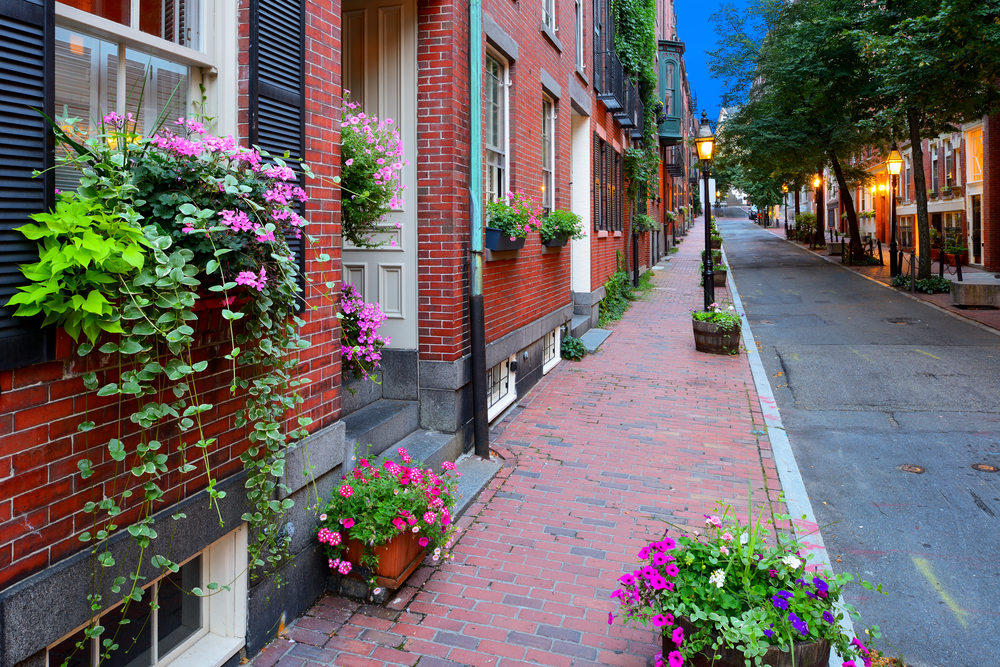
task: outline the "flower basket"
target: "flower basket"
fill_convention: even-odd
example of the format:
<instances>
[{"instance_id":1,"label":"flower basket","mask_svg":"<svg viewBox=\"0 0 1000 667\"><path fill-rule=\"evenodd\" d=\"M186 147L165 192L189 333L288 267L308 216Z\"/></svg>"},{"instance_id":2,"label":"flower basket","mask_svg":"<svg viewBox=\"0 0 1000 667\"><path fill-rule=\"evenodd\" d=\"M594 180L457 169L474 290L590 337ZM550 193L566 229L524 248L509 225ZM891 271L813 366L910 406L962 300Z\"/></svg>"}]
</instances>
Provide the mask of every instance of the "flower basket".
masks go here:
<instances>
[{"instance_id":1,"label":"flower basket","mask_svg":"<svg viewBox=\"0 0 1000 667\"><path fill-rule=\"evenodd\" d=\"M727 283L727 278L728 274L727 270L718 270L716 269L712 271L714 275L713 280L715 287L725 286Z\"/></svg>"},{"instance_id":2,"label":"flower basket","mask_svg":"<svg viewBox=\"0 0 1000 667\"><path fill-rule=\"evenodd\" d=\"M397 590L421 563L426 554L426 548L418 544L419 536L411 532L403 532L383 544L373 548L373 552L378 558L378 564L371 573L377 585L392 590ZM364 547L358 540L349 540L346 544L345 559L355 563L360 562ZM362 579L360 568L351 571L350 576Z\"/></svg>"},{"instance_id":3,"label":"flower basket","mask_svg":"<svg viewBox=\"0 0 1000 667\"><path fill-rule=\"evenodd\" d=\"M698 351L716 354L730 354L739 350L741 327L723 330L718 323L692 320L695 344Z\"/></svg>"},{"instance_id":4,"label":"flower basket","mask_svg":"<svg viewBox=\"0 0 1000 667\"><path fill-rule=\"evenodd\" d=\"M722 245L722 240L716 240L712 239L711 241L710 239L710 245L711 249L716 250L717 250L721 249Z\"/></svg>"},{"instance_id":5,"label":"flower basket","mask_svg":"<svg viewBox=\"0 0 1000 667\"><path fill-rule=\"evenodd\" d=\"M554 237L548 240L543 241L543 245L547 247L562 247L566 245L570 237L568 234L561 234Z\"/></svg>"},{"instance_id":6,"label":"flower basket","mask_svg":"<svg viewBox=\"0 0 1000 667\"><path fill-rule=\"evenodd\" d=\"M762 659L762 664L771 667L828 667L831 649L829 642L823 640L811 642L798 641L794 645L794 663L790 652L782 651L780 647L770 647ZM705 650L695 655L689 663L694 667L745 667L745 658L742 652L735 649L725 647L717 651ZM665 633L662 638L662 648L664 657L680 648L673 641L670 633ZM692 636L696 631L696 627L686 618L678 618L677 625L684 629L685 636ZM720 656L713 660L716 653Z\"/></svg>"},{"instance_id":7,"label":"flower basket","mask_svg":"<svg viewBox=\"0 0 1000 667\"><path fill-rule=\"evenodd\" d=\"M492 251L520 250L524 245L526 238L522 237L512 239L505 235L502 230L486 227L485 247Z\"/></svg>"}]
</instances>

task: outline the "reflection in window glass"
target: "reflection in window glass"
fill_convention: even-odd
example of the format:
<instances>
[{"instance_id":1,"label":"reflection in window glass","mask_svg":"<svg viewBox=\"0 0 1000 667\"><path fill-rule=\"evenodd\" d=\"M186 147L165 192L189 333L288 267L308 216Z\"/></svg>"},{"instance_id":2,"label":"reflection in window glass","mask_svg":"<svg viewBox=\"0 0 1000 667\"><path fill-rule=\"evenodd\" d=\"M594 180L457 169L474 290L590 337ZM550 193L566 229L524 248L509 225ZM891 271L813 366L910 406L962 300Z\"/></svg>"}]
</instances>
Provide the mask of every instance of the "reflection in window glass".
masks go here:
<instances>
[{"instance_id":1,"label":"reflection in window glass","mask_svg":"<svg viewBox=\"0 0 1000 667\"><path fill-rule=\"evenodd\" d=\"M194 588L202 586L201 577L201 555L181 567L179 571L163 578L158 585L158 655L161 659L200 629L202 624L201 612L202 600L189 592Z\"/></svg>"},{"instance_id":2,"label":"reflection in window glass","mask_svg":"<svg viewBox=\"0 0 1000 667\"><path fill-rule=\"evenodd\" d=\"M70 6L100 17L107 19L126 26L130 25L131 13L130 15L131 4L130 0L59 0Z\"/></svg>"}]
</instances>

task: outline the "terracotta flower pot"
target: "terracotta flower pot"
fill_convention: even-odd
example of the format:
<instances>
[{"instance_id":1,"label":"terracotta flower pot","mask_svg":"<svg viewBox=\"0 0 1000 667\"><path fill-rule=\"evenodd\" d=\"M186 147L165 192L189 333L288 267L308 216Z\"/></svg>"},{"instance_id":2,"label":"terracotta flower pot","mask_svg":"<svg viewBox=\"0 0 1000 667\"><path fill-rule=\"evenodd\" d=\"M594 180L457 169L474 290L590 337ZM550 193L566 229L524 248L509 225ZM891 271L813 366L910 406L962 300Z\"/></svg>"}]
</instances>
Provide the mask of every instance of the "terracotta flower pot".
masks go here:
<instances>
[{"instance_id":1,"label":"terracotta flower pot","mask_svg":"<svg viewBox=\"0 0 1000 667\"><path fill-rule=\"evenodd\" d=\"M720 329L719 325L713 322L705 322L692 319L693 330L696 348L699 351L716 354L728 354L739 350L740 340L740 328L738 325L735 329L724 331Z\"/></svg>"},{"instance_id":2,"label":"terracotta flower pot","mask_svg":"<svg viewBox=\"0 0 1000 667\"><path fill-rule=\"evenodd\" d=\"M396 591L424 559L426 549L419 544L419 535L408 531L398 535L385 544L374 547L373 551L379 558L379 564L374 573L378 585ZM346 552L342 558L355 564L359 563L362 553L362 544L356 540L351 540L346 543ZM363 578L356 565L350 576Z\"/></svg>"},{"instance_id":3,"label":"terracotta flower pot","mask_svg":"<svg viewBox=\"0 0 1000 667\"><path fill-rule=\"evenodd\" d=\"M778 647L771 647L763 657L762 664L771 667L795 667L828 667L831 648L827 641L819 642L794 642L794 664L791 652L784 652ZM744 667L745 663L743 653L734 649L724 648L719 651L720 659L713 660L712 651L704 651L694 656L688 664L698 667ZM678 650L670 634L664 634L662 643L664 662L671 651ZM697 630L686 618L678 619L678 623L684 630L686 637L692 634Z\"/></svg>"}]
</instances>

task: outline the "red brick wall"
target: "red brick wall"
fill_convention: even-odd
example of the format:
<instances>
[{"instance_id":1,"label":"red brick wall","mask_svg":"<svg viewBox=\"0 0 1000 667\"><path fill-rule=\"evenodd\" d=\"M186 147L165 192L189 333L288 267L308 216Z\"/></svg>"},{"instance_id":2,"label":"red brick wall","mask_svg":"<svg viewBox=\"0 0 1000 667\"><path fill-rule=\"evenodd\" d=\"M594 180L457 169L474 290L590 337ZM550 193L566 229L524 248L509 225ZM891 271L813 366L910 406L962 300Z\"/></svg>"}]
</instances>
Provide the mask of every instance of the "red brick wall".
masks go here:
<instances>
[{"instance_id":1,"label":"red brick wall","mask_svg":"<svg viewBox=\"0 0 1000 667\"><path fill-rule=\"evenodd\" d=\"M117 494L135 484L133 475L107 455L106 441L116 436L125 440L127 446L135 442L136 426L127 421L119 428L119 407L115 397L101 398L83 388L82 373L96 371L101 384L116 381L118 358L96 352L81 360L75 353L76 346L64 332L58 334L57 361L0 372L0 590L86 547L77 537L85 530L94 531L93 516L82 511L84 503ZM308 4L307 65L307 158L316 174L328 178L336 173L335 145L340 141L333 119L338 117L340 70L340 3ZM234 414L243 400L230 398L231 373L222 357L229 352L228 335L222 335L219 309L200 311L195 358L209 361L209 370L196 382L201 399L217 406L203 416L206 436L219 439L209 452L214 477L222 479L242 469L239 456L246 447L245 429L234 427ZM339 332L333 304L319 299L315 287L309 289L310 303L320 305L319 311L306 310L304 333L313 346L299 353L303 371L313 382L300 389L305 401L303 412L314 419L313 429L323 427L339 418L340 357ZM339 256L338 192L328 181L307 183L310 199L306 209L310 232L319 242L307 249L307 272L317 285L340 279ZM164 453L171 452L167 473L157 483L167 493L156 511L205 487L206 483L198 452L188 451L187 458L201 469L180 477L176 450L181 439L174 424L168 424L158 434ZM246 138L247 78L247 1L240 8L240 135ZM86 457L93 462L94 476L82 481L76 463ZM129 510L116 521L121 526L135 516L135 494ZM312 258L322 251L333 256L335 261L321 265ZM96 428L86 433L77 432L78 423L93 420ZM132 413L132 406L124 404L124 415ZM189 446L195 438L184 438Z\"/></svg>"},{"instance_id":2,"label":"red brick wall","mask_svg":"<svg viewBox=\"0 0 1000 667\"><path fill-rule=\"evenodd\" d=\"M984 264L986 269L992 271L1000 271L1000 114L985 118L983 125L983 189L982 224L985 249Z\"/></svg>"}]
</instances>

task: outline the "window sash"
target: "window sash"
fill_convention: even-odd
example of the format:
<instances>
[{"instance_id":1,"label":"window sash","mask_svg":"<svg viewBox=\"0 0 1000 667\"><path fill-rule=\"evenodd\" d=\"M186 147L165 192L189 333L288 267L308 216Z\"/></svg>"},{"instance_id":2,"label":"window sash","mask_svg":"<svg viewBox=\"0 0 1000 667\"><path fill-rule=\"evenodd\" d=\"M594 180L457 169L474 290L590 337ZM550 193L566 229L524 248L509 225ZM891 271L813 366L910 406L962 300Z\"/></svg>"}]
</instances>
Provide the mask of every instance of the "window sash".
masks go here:
<instances>
[{"instance_id":1,"label":"window sash","mask_svg":"<svg viewBox=\"0 0 1000 667\"><path fill-rule=\"evenodd\" d=\"M542 0L543 23L550 28L555 28L555 19L554 0Z\"/></svg>"},{"instance_id":2,"label":"window sash","mask_svg":"<svg viewBox=\"0 0 1000 667\"><path fill-rule=\"evenodd\" d=\"M486 74L485 81L486 89L485 102L486 108L484 116L486 126L484 140L486 151L486 201L496 201L502 198L507 190L508 165L507 146L507 102L506 65L488 53L485 64Z\"/></svg>"},{"instance_id":3,"label":"window sash","mask_svg":"<svg viewBox=\"0 0 1000 667\"><path fill-rule=\"evenodd\" d=\"M554 207L554 155L555 151L554 140L554 105L549 98L543 96L542 105L542 202L543 208L551 211Z\"/></svg>"},{"instance_id":4,"label":"window sash","mask_svg":"<svg viewBox=\"0 0 1000 667\"><path fill-rule=\"evenodd\" d=\"M981 128L977 130L967 133L968 157L969 161L968 176L968 182L977 182L983 180L983 136Z\"/></svg>"},{"instance_id":5,"label":"window sash","mask_svg":"<svg viewBox=\"0 0 1000 667\"><path fill-rule=\"evenodd\" d=\"M583 7L582 0L575 0L575 23L576 45L575 54L576 52L576 67L581 71L585 71L583 37L584 39L584 26Z\"/></svg>"}]
</instances>

